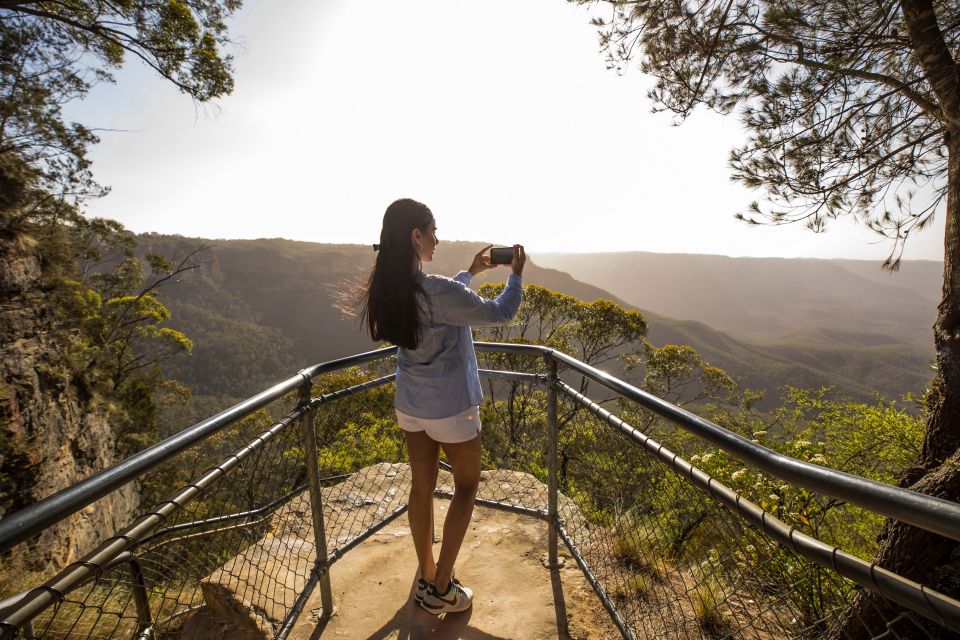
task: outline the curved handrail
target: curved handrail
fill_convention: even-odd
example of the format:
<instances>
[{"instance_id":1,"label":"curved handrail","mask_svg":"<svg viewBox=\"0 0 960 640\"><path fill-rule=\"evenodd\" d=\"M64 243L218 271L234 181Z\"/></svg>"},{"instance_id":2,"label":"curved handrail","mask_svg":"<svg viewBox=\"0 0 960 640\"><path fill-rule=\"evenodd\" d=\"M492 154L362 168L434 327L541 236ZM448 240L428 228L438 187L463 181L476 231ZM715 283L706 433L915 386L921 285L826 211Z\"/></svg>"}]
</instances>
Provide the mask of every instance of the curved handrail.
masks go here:
<instances>
[{"instance_id":1,"label":"curved handrail","mask_svg":"<svg viewBox=\"0 0 960 640\"><path fill-rule=\"evenodd\" d=\"M802 557L872 590L953 630L960 630L960 602L889 570L850 554L841 549L802 532L690 463L678 455L562 381L557 381L557 388L614 430L633 442L689 483L695 486L773 540ZM579 553L570 549L582 570L586 565ZM569 538L569 533L564 529L560 534Z\"/></svg>"},{"instance_id":2,"label":"curved handrail","mask_svg":"<svg viewBox=\"0 0 960 640\"><path fill-rule=\"evenodd\" d=\"M776 477L802 487L867 508L877 513L908 523L960 542L960 504L792 458L771 450L595 368L558 351L545 349L544 356L552 358L696 435L740 460Z\"/></svg>"},{"instance_id":3,"label":"curved handrail","mask_svg":"<svg viewBox=\"0 0 960 640\"><path fill-rule=\"evenodd\" d=\"M555 360L700 437L737 458L779 478L816 492L849 502L955 540L960 540L960 505L948 501L791 458L764 447L561 352L541 345L475 342L477 351L539 356ZM398 347L388 347L314 365L250 398L59 492L0 520L0 553L5 551L115 490L180 452L322 374L394 356Z\"/></svg>"},{"instance_id":4,"label":"curved handrail","mask_svg":"<svg viewBox=\"0 0 960 640\"><path fill-rule=\"evenodd\" d=\"M0 553L4 552L114 491L182 451L207 438L236 421L264 407L322 373L334 371L395 355L396 347L389 347L319 364L304 370L272 387L135 454L116 464L0 520Z\"/></svg>"}]
</instances>

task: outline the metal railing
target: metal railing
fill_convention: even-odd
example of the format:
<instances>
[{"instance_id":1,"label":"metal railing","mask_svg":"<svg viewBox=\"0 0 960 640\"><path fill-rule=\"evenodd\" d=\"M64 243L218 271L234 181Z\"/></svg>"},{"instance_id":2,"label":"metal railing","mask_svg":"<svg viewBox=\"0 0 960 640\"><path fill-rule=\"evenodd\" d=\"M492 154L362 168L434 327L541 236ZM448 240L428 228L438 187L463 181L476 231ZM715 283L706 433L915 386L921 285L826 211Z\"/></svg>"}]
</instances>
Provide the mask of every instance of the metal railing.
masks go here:
<instances>
[{"instance_id":1,"label":"metal railing","mask_svg":"<svg viewBox=\"0 0 960 640\"><path fill-rule=\"evenodd\" d=\"M587 380L597 383L631 406L653 413L702 441L705 456L713 450L736 459L753 474L850 504L847 521L884 516L960 541L960 505L786 457L564 354L538 345L475 343L481 356L527 360L521 371L481 370L490 385L483 432L486 465L476 503L540 518L549 524L548 558L556 568L562 540L624 637L934 637L945 629L960 631L960 602L818 539L787 514L764 510L748 490L731 488L587 396ZM405 511L409 477L402 441L391 421L393 376L352 369L391 358L393 347L316 365L104 471L0 521L0 552L25 555L37 534L132 482L158 504L49 580L0 602L1 637L167 637L217 621L263 637L286 638L307 605L318 597L324 616L333 611L329 569L340 557ZM858 610L849 603L868 591L878 595ZM451 496L452 482L442 473L438 496Z\"/></svg>"}]
</instances>

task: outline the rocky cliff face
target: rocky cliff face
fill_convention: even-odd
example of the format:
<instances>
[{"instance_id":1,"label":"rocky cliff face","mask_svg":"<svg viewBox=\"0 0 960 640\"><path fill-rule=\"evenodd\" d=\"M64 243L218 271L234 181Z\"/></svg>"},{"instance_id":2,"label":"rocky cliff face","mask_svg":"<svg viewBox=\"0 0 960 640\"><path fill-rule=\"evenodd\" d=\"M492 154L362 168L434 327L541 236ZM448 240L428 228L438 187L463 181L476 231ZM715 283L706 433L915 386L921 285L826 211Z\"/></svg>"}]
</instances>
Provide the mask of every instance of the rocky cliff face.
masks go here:
<instances>
[{"instance_id":1,"label":"rocky cliff face","mask_svg":"<svg viewBox=\"0 0 960 640\"><path fill-rule=\"evenodd\" d=\"M0 237L0 517L44 498L116 462L116 450L107 415L107 409L81 391L63 360L65 345L58 335L54 312L41 286L41 264L36 252L22 246L15 240ZM36 569L63 565L75 560L120 526L130 521L138 504L136 487L132 485L101 500L46 531L35 540L19 545L13 555Z\"/></svg>"}]
</instances>

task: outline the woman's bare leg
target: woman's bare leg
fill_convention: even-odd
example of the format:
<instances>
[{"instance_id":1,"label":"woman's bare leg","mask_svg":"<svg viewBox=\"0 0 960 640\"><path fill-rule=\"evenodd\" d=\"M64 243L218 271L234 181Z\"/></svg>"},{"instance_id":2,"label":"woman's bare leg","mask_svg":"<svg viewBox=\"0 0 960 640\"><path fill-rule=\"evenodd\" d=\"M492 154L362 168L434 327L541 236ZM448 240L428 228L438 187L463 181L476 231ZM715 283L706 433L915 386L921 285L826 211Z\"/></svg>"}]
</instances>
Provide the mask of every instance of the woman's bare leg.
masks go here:
<instances>
[{"instance_id":1,"label":"woman's bare leg","mask_svg":"<svg viewBox=\"0 0 960 640\"><path fill-rule=\"evenodd\" d=\"M407 449L410 462L412 480L408 506L408 519L422 578L428 582L434 581L437 567L433 552L434 527L433 516L433 494L437 480L439 457L439 444L423 432L405 432Z\"/></svg>"},{"instance_id":2,"label":"woman's bare leg","mask_svg":"<svg viewBox=\"0 0 960 640\"><path fill-rule=\"evenodd\" d=\"M462 443L440 443L453 469L455 489L444 524L442 545L434 580L437 589L443 592L449 583L458 554L472 515L480 477L481 449L480 436Z\"/></svg>"}]
</instances>

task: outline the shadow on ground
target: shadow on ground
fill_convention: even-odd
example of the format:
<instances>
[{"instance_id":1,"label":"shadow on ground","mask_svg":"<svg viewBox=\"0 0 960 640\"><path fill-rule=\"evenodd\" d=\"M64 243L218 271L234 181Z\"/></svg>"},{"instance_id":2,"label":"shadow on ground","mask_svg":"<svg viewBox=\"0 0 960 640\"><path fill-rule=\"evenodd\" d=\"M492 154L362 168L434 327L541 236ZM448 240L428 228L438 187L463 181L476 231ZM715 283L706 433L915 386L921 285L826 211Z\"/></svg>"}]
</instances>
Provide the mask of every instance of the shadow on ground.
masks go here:
<instances>
[{"instance_id":1,"label":"shadow on ground","mask_svg":"<svg viewBox=\"0 0 960 640\"><path fill-rule=\"evenodd\" d=\"M290 636L291 640L416 640L424 637L433 640L542 640L558 638L571 640L616 638L620 636L573 560L568 558L561 568L550 570L545 566L547 527L542 521L514 514L477 507L457 564L457 576L475 592L473 608L465 612L435 617L417 606L413 598L416 560L405 517L400 518L345 555L330 568L336 614L328 620L320 620L319 595L316 591ZM436 522L441 523L448 503L441 500L437 502Z\"/></svg>"}]
</instances>

